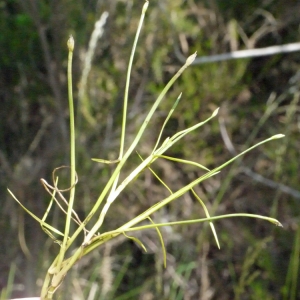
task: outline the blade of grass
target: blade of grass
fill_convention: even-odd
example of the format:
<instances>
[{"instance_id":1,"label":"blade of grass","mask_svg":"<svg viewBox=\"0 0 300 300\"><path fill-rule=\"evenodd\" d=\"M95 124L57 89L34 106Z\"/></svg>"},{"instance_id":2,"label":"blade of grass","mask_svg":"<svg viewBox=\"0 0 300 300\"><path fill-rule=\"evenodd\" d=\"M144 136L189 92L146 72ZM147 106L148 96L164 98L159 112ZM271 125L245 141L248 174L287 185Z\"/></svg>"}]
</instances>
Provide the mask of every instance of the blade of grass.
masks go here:
<instances>
[{"instance_id":1,"label":"blade of grass","mask_svg":"<svg viewBox=\"0 0 300 300\"><path fill-rule=\"evenodd\" d=\"M101 159L93 158L90 160L97 162L107 164L114 164L120 162L120 161L119 159L113 160L107 160Z\"/></svg>"},{"instance_id":2,"label":"blade of grass","mask_svg":"<svg viewBox=\"0 0 300 300\"><path fill-rule=\"evenodd\" d=\"M243 217L254 218L265 220L277 226L282 227L283 227L281 223L277 220L273 218L265 216L255 214L241 213L236 213L234 214L228 214L207 218L188 220L171 222L163 223L156 223L155 225L151 224L133 227L126 228L120 227L122 228L106 233L108 234L117 233L115 232L123 233L123 231L135 231L148 229L152 228L168 226L183 225L199 223L206 222L210 222L227 218L239 217Z\"/></svg>"},{"instance_id":3,"label":"blade of grass","mask_svg":"<svg viewBox=\"0 0 300 300\"><path fill-rule=\"evenodd\" d=\"M162 154L173 145L187 134L200 127L209 121L213 118L218 114L219 108L217 108L212 114L211 116L204 121L203 121L192 126L173 135L168 141L169 142L164 141L166 142L158 149L155 152L156 155L160 155Z\"/></svg>"},{"instance_id":4,"label":"blade of grass","mask_svg":"<svg viewBox=\"0 0 300 300\"><path fill-rule=\"evenodd\" d=\"M166 269L167 263L167 261L166 250L162 235L158 227L155 227L156 230L159 237L162 248L163 254L163 258L164 266ZM155 225L155 224L151 218L149 216L148 218L153 225Z\"/></svg>"},{"instance_id":5,"label":"blade of grass","mask_svg":"<svg viewBox=\"0 0 300 300\"><path fill-rule=\"evenodd\" d=\"M146 1L143 6L143 7L138 27L136 33L135 38L132 49L128 65L127 73L125 90L124 94L123 113L122 123L121 136L120 148L119 159L121 159L123 155L124 149L124 145L126 129L127 110L128 102L128 98L130 82L131 71L132 69L133 61L135 53L138 40L141 30L146 12L149 5L149 1Z\"/></svg>"},{"instance_id":6,"label":"blade of grass","mask_svg":"<svg viewBox=\"0 0 300 300\"><path fill-rule=\"evenodd\" d=\"M154 147L152 152L156 152L155 151L157 148L159 143L164 129L167 123L177 106L179 101L180 101L182 94L181 92L180 94L176 100L169 113L166 119L165 120L163 125L161 129L156 143Z\"/></svg>"},{"instance_id":7,"label":"blade of grass","mask_svg":"<svg viewBox=\"0 0 300 300\"><path fill-rule=\"evenodd\" d=\"M282 292L283 300L293 299L297 299L297 282L299 279L299 272L300 260L299 256L300 250L300 227L298 227L297 231L296 231L294 243L291 255L290 254L290 259L284 286L282 288Z\"/></svg>"},{"instance_id":8,"label":"blade of grass","mask_svg":"<svg viewBox=\"0 0 300 300\"><path fill-rule=\"evenodd\" d=\"M128 66L125 89L124 93L123 114L121 132L119 160L121 160L123 156L125 139L126 127L127 112L128 102L128 98L130 82L130 78L132 66L138 40L144 19L149 3L150 2L146 1L143 6L143 7L139 23L131 53L130 58L128 65ZM115 190L118 183L120 172L119 172L115 174L115 178L112 184L112 187L109 194L107 202L109 203L113 201L111 200L110 200L113 196ZM105 215L107 210L103 208L103 215L102 213L103 219ZM102 221L100 225L99 227L100 227L103 221ZM101 219L101 215L100 213L100 217Z\"/></svg>"},{"instance_id":9,"label":"blade of grass","mask_svg":"<svg viewBox=\"0 0 300 300\"><path fill-rule=\"evenodd\" d=\"M65 228L63 241L60 250L57 261L57 267L59 271L61 269L61 265L64 259L65 254L67 250L67 244L69 236L70 228L71 221L75 195L76 172L75 159L75 122L73 96L72 73L72 63L74 47L74 39L71 35L67 43L68 49L69 50L68 55L68 68L67 72L68 82L68 93L69 107L70 129L70 168L71 172L70 177L70 184L71 188L70 192L69 199L67 214L65 224Z\"/></svg>"},{"instance_id":10,"label":"blade of grass","mask_svg":"<svg viewBox=\"0 0 300 300\"><path fill-rule=\"evenodd\" d=\"M194 195L199 202L203 208L206 216L208 218L210 218L210 215L206 206L199 196L196 193L193 188L191 190ZM209 224L211 228L213 234L217 245L220 250L220 246L216 231L213 223L211 222L209 222Z\"/></svg>"},{"instance_id":11,"label":"blade of grass","mask_svg":"<svg viewBox=\"0 0 300 300\"><path fill-rule=\"evenodd\" d=\"M142 248L143 248L144 251L147 252L147 250L145 246L143 244L139 239L135 237L129 236L124 232L125 233L123 233L126 238L127 236L127 238L132 240L136 243Z\"/></svg>"},{"instance_id":12,"label":"blade of grass","mask_svg":"<svg viewBox=\"0 0 300 300\"><path fill-rule=\"evenodd\" d=\"M191 165L198 167L207 171L211 171L209 169L202 165L198 163L192 161L176 158L168 156L162 155L158 155L160 156L156 156L160 158L165 158L165 159L178 162Z\"/></svg>"},{"instance_id":13,"label":"blade of grass","mask_svg":"<svg viewBox=\"0 0 300 300\"><path fill-rule=\"evenodd\" d=\"M63 233L58 230L47 223L43 221L35 215L22 204L9 189L7 189L10 194L17 203L33 218L45 227L55 233L61 236L63 236Z\"/></svg>"},{"instance_id":14,"label":"blade of grass","mask_svg":"<svg viewBox=\"0 0 300 300\"><path fill-rule=\"evenodd\" d=\"M170 194L174 193L172 191L168 186L156 173L151 167L148 167L148 168L151 172L157 179L170 193Z\"/></svg>"},{"instance_id":15,"label":"blade of grass","mask_svg":"<svg viewBox=\"0 0 300 300\"><path fill-rule=\"evenodd\" d=\"M149 165L148 168L151 172L164 187L165 185L165 187L170 193L171 195L172 193L171 189L167 186L167 185L156 173ZM143 159L138 153L138 155L143 162Z\"/></svg>"},{"instance_id":16,"label":"blade of grass","mask_svg":"<svg viewBox=\"0 0 300 300\"><path fill-rule=\"evenodd\" d=\"M10 267L10 268L8 276L7 283L6 287L1 290L0 299L3 300L10 299L13 289L15 275L16 273L16 264L14 263L12 263Z\"/></svg>"}]
</instances>

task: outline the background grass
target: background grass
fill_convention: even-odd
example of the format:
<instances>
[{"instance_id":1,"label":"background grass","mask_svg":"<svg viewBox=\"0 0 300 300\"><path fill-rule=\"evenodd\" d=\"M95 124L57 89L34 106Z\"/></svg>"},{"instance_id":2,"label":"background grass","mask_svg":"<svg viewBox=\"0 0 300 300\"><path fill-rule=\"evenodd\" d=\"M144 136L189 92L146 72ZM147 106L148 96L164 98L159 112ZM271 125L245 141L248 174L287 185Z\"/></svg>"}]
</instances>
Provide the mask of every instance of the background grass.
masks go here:
<instances>
[{"instance_id":1,"label":"background grass","mask_svg":"<svg viewBox=\"0 0 300 300\"><path fill-rule=\"evenodd\" d=\"M184 98L178 106L168 125L165 137L205 119L217 107L221 106L219 121L210 123L199 132L189 136L168 154L197 161L211 168L219 165L233 156L232 149L227 148L220 132L225 129L237 153L245 149L251 137L251 144L279 132L287 136L277 144L267 144L244 157L240 164L229 168L197 187L197 192L211 210L215 205L217 214L243 211L268 215L279 219L284 224L284 230L275 228L267 223L245 219L225 220L216 224L222 249L218 250L207 225L195 225L162 229L167 249L168 268L163 270L160 246L152 231L135 234L148 248L148 254L144 254L136 245L124 238L119 238L110 245L80 262L63 287L73 299L91 299L96 288L94 299L130 299L139 297L143 299L170 299L176 295L182 299L282 299L295 299L299 297L298 281L299 191L299 119L298 78L299 53L194 66L187 70L176 84L161 108L158 116L151 124L152 129L144 139L141 155L148 153L173 102L181 91ZM41 217L47 204L47 196L39 182L40 178L50 179L53 168L68 163L66 57L65 42L71 31L76 40L74 85L79 83L86 51L94 23L105 9L109 14L103 36L98 44L87 83L86 102L77 102L78 145L77 170L80 180L77 190L81 200L74 205L83 217L104 183L111 173L112 168L91 162L90 157L105 157L116 160L125 80L124 76L142 4L138 1L112 1L105 3L94 1L65 1L49 4L32 1L1 1L1 42L0 73L1 109L0 113L1 181L0 235L4 237L0 253L1 286L6 286L11 263L16 262L14 295L35 295L45 271L58 247L46 239L46 235L23 212L6 193L6 186L12 187L24 204ZM197 50L198 56L222 53L251 46L260 47L293 42L298 39L298 20L294 13L298 8L294 1L239 1L224 5L222 1L179 1L151 1L135 60L129 100L128 144L145 116L143 114L152 103L167 81L181 65L179 53L187 56ZM128 189L121 201L113 205L104 225L106 230L115 228L156 202L167 192L147 173L135 181L141 189ZM200 175L196 169L169 161L161 161L156 170L171 188L176 189ZM203 217L202 207L195 205L196 199L188 194L155 216L158 221ZM68 172L65 177L60 174L60 182L68 187ZM59 215L54 212L51 216L56 224L60 224ZM97 285L106 287L104 293ZM291 189L283 189L280 183Z\"/></svg>"}]
</instances>

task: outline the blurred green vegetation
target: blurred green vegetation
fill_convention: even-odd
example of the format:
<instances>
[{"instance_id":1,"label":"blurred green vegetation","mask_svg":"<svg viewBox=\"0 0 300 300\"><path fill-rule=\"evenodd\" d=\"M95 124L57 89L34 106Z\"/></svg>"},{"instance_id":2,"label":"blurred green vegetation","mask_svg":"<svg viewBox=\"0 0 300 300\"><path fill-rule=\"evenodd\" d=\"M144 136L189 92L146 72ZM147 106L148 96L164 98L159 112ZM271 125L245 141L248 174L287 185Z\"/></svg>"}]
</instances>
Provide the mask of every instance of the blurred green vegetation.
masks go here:
<instances>
[{"instance_id":1,"label":"blurred green vegetation","mask_svg":"<svg viewBox=\"0 0 300 300\"><path fill-rule=\"evenodd\" d=\"M61 295L77 295L65 299L299 299L299 182L300 178L299 99L299 52L268 57L239 60L192 66L183 74L162 104L159 113L138 150L142 155L150 151L166 115L179 94L183 93L182 99L166 129L166 136L206 118L216 107L220 107L219 122L214 121L187 137L184 142L172 149L168 154L196 161L208 167L215 167L235 155L223 141L228 137L238 153L249 145L277 133L286 134L285 140L265 145L246 156L243 160L197 187L197 192L215 214L241 212L264 214L277 218L284 224L284 229L274 227L267 223L245 219L224 220L215 224L221 242L221 250L217 249L207 225L197 225L162 229L168 252L168 267L163 269L161 249L155 232L148 231L136 234L149 250L147 254L124 238L120 238L81 261L60 289ZM117 153L126 68L143 1L72 1L0 0L0 101L1 105L0 116L0 234L2 238L0 257L0 286L6 287L8 274L12 264L16 264L14 296L38 294L41 281L58 246L50 241L35 222L28 217L7 194L6 187L10 187L29 209L42 216L49 199L39 182L40 177L50 181L54 167L68 164L68 122L66 73L67 51L66 42L70 32L75 36L74 71L78 141L77 171L79 178L76 209L83 217L111 172L112 168L91 161L92 157L116 159ZM293 0L245 1L213 1L151 0L137 51L131 82L127 138L132 137L145 116L146 111L167 81L182 65L181 59L196 51L200 57L253 47L262 47L294 42L299 39L299 4ZM104 225L106 229L120 225L159 200L168 193L147 173L135 180L139 188L128 188L120 202L114 203ZM95 23L105 10L109 13L103 36L98 43L87 83L87 92L83 101L79 101L77 93L90 37ZM156 170L173 190L197 177L199 170L169 161L158 161ZM203 210L189 193L154 217L155 221L203 217ZM50 216L58 227L63 224L61 214L57 211ZM61 174L61 184L67 185L68 174Z\"/></svg>"}]
</instances>

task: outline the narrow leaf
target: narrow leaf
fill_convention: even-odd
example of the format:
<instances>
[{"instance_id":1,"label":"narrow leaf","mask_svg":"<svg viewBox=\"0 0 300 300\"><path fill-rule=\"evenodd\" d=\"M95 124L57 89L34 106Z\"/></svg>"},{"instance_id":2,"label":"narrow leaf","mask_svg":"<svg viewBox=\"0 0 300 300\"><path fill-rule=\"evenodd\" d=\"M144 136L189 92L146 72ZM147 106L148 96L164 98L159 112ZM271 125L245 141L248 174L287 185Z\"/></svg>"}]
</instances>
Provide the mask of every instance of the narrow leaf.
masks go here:
<instances>
[{"instance_id":1,"label":"narrow leaf","mask_svg":"<svg viewBox=\"0 0 300 300\"><path fill-rule=\"evenodd\" d=\"M44 222L30 211L21 203L9 189L7 189L8 191L18 204L30 215L37 221L45 227L57 234L63 236L63 233L62 233L47 223Z\"/></svg>"},{"instance_id":2,"label":"narrow leaf","mask_svg":"<svg viewBox=\"0 0 300 300\"><path fill-rule=\"evenodd\" d=\"M155 227L156 230L160 240L162 248L163 254L164 267L166 268L167 263L166 254L166 250L163 239L162 235L158 227ZM149 216L148 218L153 225L155 225L155 224Z\"/></svg>"},{"instance_id":3,"label":"narrow leaf","mask_svg":"<svg viewBox=\"0 0 300 300\"><path fill-rule=\"evenodd\" d=\"M135 237L129 236L124 232L122 233L128 238L132 240L139 245L140 245L140 248L141 246L146 253L147 251L147 250L145 246L143 244L139 239Z\"/></svg>"},{"instance_id":4,"label":"narrow leaf","mask_svg":"<svg viewBox=\"0 0 300 300\"><path fill-rule=\"evenodd\" d=\"M206 206L204 203L196 193L193 188L191 190L194 195L199 202L203 208L207 218L210 218L210 215ZM220 246L216 231L213 223L211 222L209 222L209 224L210 226L215 239L218 247L220 250Z\"/></svg>"},{"instance_id":5,"label":"narrow leaf","mask_svg":"<svg viewBox=\"0 0 300 300\"><path fill-rule=\"evenodd\" d=\"M113 160L107 160L95 158L93 158L90 160L97 162L107 164L114 164L120 162L120 161L119 159Z\"/></svg>"},{"instance_id":6,"label":"narrow leaf","mask_svg":"<svg viewBox=\"0 0 300 300\"><path fill-rule=\"evenodd\" d=\"M153 150L153 153L157 148L159 143L164 129L166 125L172 114L176 108L180 99L181 99L182 93L180 93L180 94L172 107L166 119L165 120L163 125L161 129L155 146ZM163 144L166 142L165 140Z\"/></svg>"},{"instance_id":7,"label":"narrow leaf","mask_svg":"<svg viewBox=\"0 0 300 300\"><path fill-rule=\"evenodd\" d=\"M157 155L157 157L164 158L168 160L174 161L187 164L196 166L209 172L210 170L204 166L198 163L192 161L176 158L168 156L162 155Z\"/></svg>"}]
</instances>

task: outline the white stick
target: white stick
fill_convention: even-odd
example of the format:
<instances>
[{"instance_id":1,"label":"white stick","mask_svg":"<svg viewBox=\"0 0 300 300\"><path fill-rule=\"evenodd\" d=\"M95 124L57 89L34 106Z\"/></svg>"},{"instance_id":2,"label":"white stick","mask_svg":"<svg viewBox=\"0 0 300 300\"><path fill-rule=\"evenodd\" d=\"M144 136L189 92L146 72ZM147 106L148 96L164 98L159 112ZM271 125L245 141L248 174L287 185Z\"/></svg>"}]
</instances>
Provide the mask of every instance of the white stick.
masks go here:
<instances>
[{"instance_id":1,"label":"white stick","mask_svg":"<svg viewBox=\"0 0 300 300\"><path fill-rule=\"evenodd\" d=\"M207 63L229 60L234 59L246 58L266 56L278 54L283 53L288 53L293 52L300 51L300 42L296 43L292 43L283 45L266 47L266 48L251 49L229 52L231 53L218 54L220 55L205 56L199 57L194 60L193 65Z\"/></svg>"}]
</instances>

